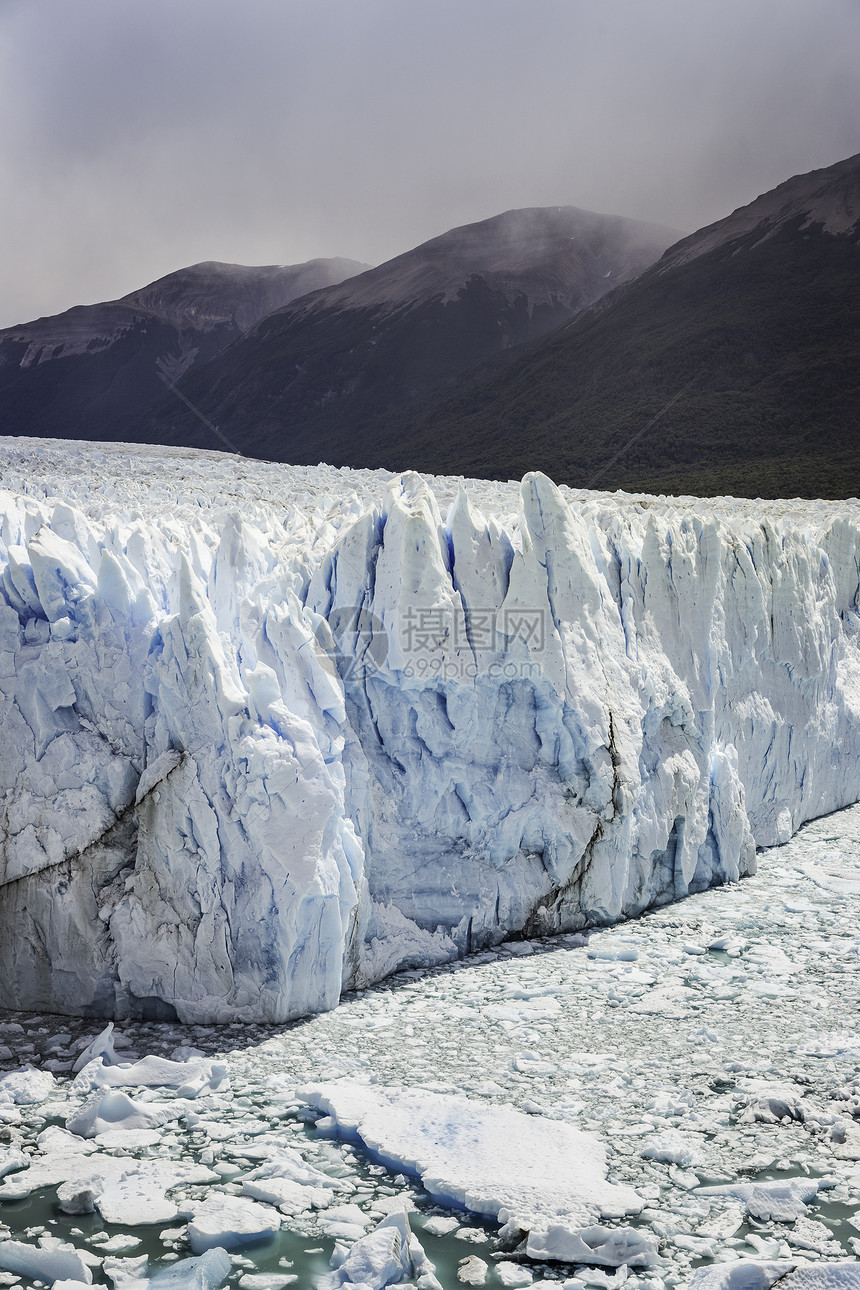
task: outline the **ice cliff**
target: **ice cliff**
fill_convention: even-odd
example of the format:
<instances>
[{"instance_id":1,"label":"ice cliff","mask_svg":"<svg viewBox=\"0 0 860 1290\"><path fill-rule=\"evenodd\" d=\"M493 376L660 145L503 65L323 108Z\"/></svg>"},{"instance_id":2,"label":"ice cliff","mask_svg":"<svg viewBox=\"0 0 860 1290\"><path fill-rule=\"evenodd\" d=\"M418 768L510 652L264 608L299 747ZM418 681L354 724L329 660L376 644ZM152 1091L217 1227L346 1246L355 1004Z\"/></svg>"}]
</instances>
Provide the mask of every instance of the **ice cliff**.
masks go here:
<instances>
[{"instance_id":1,"label":"ice cliff","mask_svg":"<svg viewBox=\"0 0 860 1290\"><path fill-rule=\"evenodd\" d=\"M39 1010L204 1021L279 1020L334 1006L341 992L406 966L444 961L507 938L607 923L754 870L756 847L787 840L802 822L860 799L860 525L856 504L641 498L560 490L539 474L513 485L265 465L209 454L5 439L0 500L0 989L5 1003Z\"/></svg>"}]
</instances>

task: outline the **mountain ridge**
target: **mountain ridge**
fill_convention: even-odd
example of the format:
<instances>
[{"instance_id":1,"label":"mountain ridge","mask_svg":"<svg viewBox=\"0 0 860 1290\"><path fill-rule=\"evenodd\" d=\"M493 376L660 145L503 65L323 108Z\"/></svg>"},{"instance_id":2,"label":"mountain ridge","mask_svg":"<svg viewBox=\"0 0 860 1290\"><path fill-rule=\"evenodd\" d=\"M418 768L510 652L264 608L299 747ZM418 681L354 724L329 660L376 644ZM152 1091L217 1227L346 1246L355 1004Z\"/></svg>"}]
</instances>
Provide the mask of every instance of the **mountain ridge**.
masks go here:
<instances>
[{"instance_id":1,"label":"mountain ridge","mask_svg":"<svg viewBox=\"0 0 860 1290\"><path fill-rule=\"evenodd\" d=\"M411 428L410 458L418 469L441 470L445 460L437 445L454 439L461 447L463 472L494 477L498 462L513 476L523 468L540 468L562 482L581 487L599 477L600 486L663 491L845 497L857 494L860 463L858 348L860 322L860 155L790 180L671 247L655 264L534 346L518 351L509 364L478 374Z\"/></svg>"},{"instance_id":2,"label":"mountain ridge","mask_svg":"<svg viewBox=\"0 0 860 1290\"><path fill-rule=\"evenodd\" d=\"M451 230L356 277L306 296L259 321L215 362L190 374L181 391L244 451L275 460L330 459L343 465L355 447L366 453L360 464L383 465L386 451L395 451L402 421L411 419L423 401L437 400L462 373L502 351L543 334L654 261L676 237L676 230L568 207L518 209ZM165 401L135 430L135 438L206 445L209 441L187 411Z\"/></svg>"},{"instance_id":3,"label":"mountain ridge","mask_svg":"<svg viewBox=\"0 0 860 1290\"><path fill-rule=\"evenodd\" d=\"M74 306L62 312L0 330L0 414L4 432L74 437L82 429L88 438L110 437L125 415L163 394L163 377L175 381L196 362L211 359L261 316L300 294L367 266L340 257L287 266L246 266L210 261L181 268L113 301Z\"/></svg>"}]
</instances>

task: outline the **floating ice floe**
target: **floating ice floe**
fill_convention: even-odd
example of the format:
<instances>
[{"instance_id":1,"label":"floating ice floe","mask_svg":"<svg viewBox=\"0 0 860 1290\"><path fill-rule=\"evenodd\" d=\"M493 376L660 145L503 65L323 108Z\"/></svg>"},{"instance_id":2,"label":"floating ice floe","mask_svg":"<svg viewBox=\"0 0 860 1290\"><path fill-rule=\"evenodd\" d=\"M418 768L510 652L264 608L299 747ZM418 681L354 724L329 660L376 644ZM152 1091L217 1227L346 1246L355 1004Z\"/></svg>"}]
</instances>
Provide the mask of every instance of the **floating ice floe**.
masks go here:
<instances>
[{"instance_id":1,"label":"floating ice floe","mask_svg":"<svg viewBox=\"0 0 860 1290\"><path fill-rule=\"evenodd\" d=\"M280 1290L289 1285L296 1283L299 1279L297 1274L283 1273L245 1273L239 1279L239 1284L243 1290Z\"/></svg>"},{"instance_id":2,"label":"floating ice floe","mask_svg":"<svg viewBox=\"0 0 860 1290\"><path fill-rule=\"evenodd\" d=\"M694 1271L688 1283L689 1290L770 1290L778 1285L779 1290L860 1290L860 1264L853 1262L822 1263L799 1266L790 1260L776 1262L741 1260Z\"/></svg>"},{"instance_id":3,"label":"floating ice floe","mask_svg":"<svg viewBox=\"0 0 860 1290\"><path fill-rule=\"evenodd\" d=\"M822 1185L822 1180L811 1178L792 1178L785 1180L737 1183L699 1188L698 1194L708 1196L724 1195L740 1200L753 1218L786 1223L805 1216L809 1202L813 1200Z\"/></svg>"},{"instance_id":4,"label":"floating ice floe","mask_svg":"<svg viewBox=\"0 0 860 1290\"><path fill-rule=\"evenodd\" d=\"M105 1221L122 1225L135 1225L171 1221L180 1211L165 1194L178 1185L219 1180L219 1175L205 1166L186 1161L154 1158L138 1160L104 1154L96 1150L96 1144L51 1126L37 1138L39 1153L30 1158L28 1168L7 1175L0 1184L0 1200L21 1200L42 1187L58 1186L61 1206L68 1213L87 1213L97 1209Z\"/></svg>"},{"instance_id":5,"label":"floating ice floe","mask_svg":"<svg viewBox=\"0 0 860 1290\"><path fill-rule=\"evenodd\" d=\"M203 1094L224 1089L227 1079L227 1069L224 1064L191 1059L181 1062L150 1056L133 1063L114 1063L106 1065L101 1055L92 1059L81 1068L73 1085L78 1090L126 1087L167 1087L175 1089L178 1097L193 1099Z\"/></svg>"},{"instance_id":6,"label":"floating ice floe","mask_svg":"<svg viewBox=\"0 0 860 1290\"><path fill-rule=\"evenodd\" d=\"M307 1103L327 1113L338 1134L363 1143L383 1164L418 1177L427 1191L437 1199L531 1233L529 1240L541 1244L541 1257L570 1260L570 1255L557 1252L567 1240L579 1249L589 1249L589 1233L598 1232L597 1244L618 1254L627 1245L656 1254L656 1243L625 1228L610 1233L591 1228L597 1218L637 1213L644 1203L631 1189L606 1182L605 1150L597 1139L566 1124L523 1114L509 1107L486 1105L463 1098L410 1089L390 1089L346 1083L304 1087L299 1093ZM618 1263L631 1261L619 1256Z\"/></svg>"},{"instance_id":7,"label":"floating ice floe","mask_svg":"<svg viewBox=\"0 0 860 1290\"><path fill-rule=\"evenodd\" d=\"M16 1240L0 1240L0 1267L9 1272L50 1284L60 1280L72 1280L90 1285L93 1279L91 1264L99 1265L101 1260L77 1249L72 1245L54 1237L43 1235L36 1246Z\"/></svg>"},{"instance_id":8,"label":"floating ice floe","mask_svg":"<svg viewBox=\"0 0 860 1290\"><path fill-rule=\"evenodd\" d=\"M202 1204L195 1207L193 1217L188 1225L188 1240L193 1252L198 1255L215 1247L226 1249L239 1249L267 1239L280 1230L280 1218L271 1208L251 1200L240 1198L213 1191Z\"/></svg>"},{"instance_id":9,"label":"floating ice floe","mask_svg":"<svg viewBox=\"0 0 860 1290\"><path fill-rule=\"evenodd\" d=\"M665 1163L670 1163L686 1167L701 1163L701 1150L697 1144L676 1131L668 1130L659 1135L646 1139L641 1148L643 1158Z\"/></svg>"},{"instance_id":10,"label":"floating ice floe","mask_svg":"<svg viewBox=\"0 0 860 1290\"><path fill-rule=\"evenodd\" d=\"M616 1267L625 1266L647 1268L660 1264L657 1239L647 1232L629 1227L614 1228L598 1225L575 1228L569 1223L550 1224L545 1230L529 1231L526 1249L528 1255L535 1259Z\"/></svg>"},{"instance_id":11,"label":"floating ice floe","mask_svg":"<svg viewBox=\"0 0 860 1290\"><path fill-rule=\"evenodd\" d=\"M230 1257L223 1248L209 1249L198 1257L181 1259L167 1268L162 1268L150 1273L147 1258L119 1260L105 1260L105 1269L113 1282L115 1290L216 1290L227 1278L232 1270Z\"/></svg>"},{"instance_id":12,"label":"floating ice floe","mask_svg":"<svg viewBox=\"0 0 860 1290\"><path fill-rule=\"evenodd\" d=\"M334 1193L351 1186L308 1165L297 1152L283 1146L275 1157L242 1176L242 1194L250 1198L278 1206L283 1213L295 1215L310 1209L322 1209L331 1205Z\"/></svg>"},{"instance_id":13,"label":"floating ice floe","mask_svg":"<svg viewBox=\"0 0 860 1290\"><path fill-rule=\"evenodd\" d=\"M109 1022L106 1028L101 1032L83 1049L74 1063L72 1069L74 1073L79 1072L92 1061L99 1059L105 1064L109 1065L119 1060L115 1051L114 1034L114 1022Z\"/></svg>"},{"instance_id":14,"label":"floating ice floe","mask_svg":"<svg viewBox=\"0 0 860 1290\"><path fill-rule=\"evenodd\" d=\"M760 1080L739 1081L738 1087L741 1091L750 1094L748 1104L740 1118L742 1122L755 1122L775 1124L787 1119L803 1123L814 1109L808 1104L804 1104L803 1090L793 1085L773 1084Z\"/></svg>"},{"instance_id":15,"label":"floating ice floe","mask_svg":"<svg viewBox=\"0 0 860 1290\"><path fill-rule=\"evenodd\" d=\"M482 1286L486 1284L489 1266L486 1261L477 1256L468 1256L460 1261L457 1272L458 1281L465 1285L472 1286Z\"/></svg>"},{"instance_id":16,"label":"floating ice floe","mask_svg":"<svg viewBox=\"0 0 860 1290\"><path fill-rule=\"evenodd\" d=\"M30 1164L30 1157L18 1147L0 1147L0 1179L11 1173L27 1168Z\"/></svg>"}]
</instances>

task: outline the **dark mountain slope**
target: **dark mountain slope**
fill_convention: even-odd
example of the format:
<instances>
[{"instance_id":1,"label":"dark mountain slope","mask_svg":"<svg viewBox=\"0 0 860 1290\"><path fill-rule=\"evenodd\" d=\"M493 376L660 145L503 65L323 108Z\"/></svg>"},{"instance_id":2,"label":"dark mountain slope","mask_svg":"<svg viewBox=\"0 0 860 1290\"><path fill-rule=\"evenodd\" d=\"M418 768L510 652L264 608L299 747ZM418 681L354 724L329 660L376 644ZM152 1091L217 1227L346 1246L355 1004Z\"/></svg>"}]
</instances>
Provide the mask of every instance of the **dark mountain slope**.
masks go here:
<instances>
[{"instance_id":1,"label":"dark mountain slope","mask_svg":"<svg viewBox=\"0 0 860 1290\"><path fill-rule=\"evenodd\" d=\"M299 296L362 270L367 266L335 258L291 266L250 267L208 262L182 269L116 301L72 308L64 313L0 331L0 432L10 434L99 439L123 439L142 408L165 393L159 373L173 381L195 364L213 358L257 320Z\"/></svg>"},{"instance_id":2,"label":"dark mountain slope","mask_svg":"<svg viewBox=\"0 0 860 1290\"><path fill-rule=\"evenodd\" d=\"M571 485L770 496L853 496L860 486L860 156L826 169L794 178L734 214L678 243L641 277L500 370L491 373L411 427L406 455L414 468L471 474L510 477L536 467Z\"/></svg>"},{"instance_id":3,"label":"dark mountain slope","mask_svg":"<svg viewBox=\"0 0 860 1290\"><path fill-rule=\"evenodd\" d=\"M215 361L189 374L181 386L183 393L244 452L274 460L366 466L405 462L404 426L431 401L439 401L463 372L514 346L546 333L655 261L676 235L670 230L566 207L515 211L454 230L349 281L306 297L262 320ZM134 437L213 447L211 432L174 399L165 400Z\"/></svg>"}]
</instances>

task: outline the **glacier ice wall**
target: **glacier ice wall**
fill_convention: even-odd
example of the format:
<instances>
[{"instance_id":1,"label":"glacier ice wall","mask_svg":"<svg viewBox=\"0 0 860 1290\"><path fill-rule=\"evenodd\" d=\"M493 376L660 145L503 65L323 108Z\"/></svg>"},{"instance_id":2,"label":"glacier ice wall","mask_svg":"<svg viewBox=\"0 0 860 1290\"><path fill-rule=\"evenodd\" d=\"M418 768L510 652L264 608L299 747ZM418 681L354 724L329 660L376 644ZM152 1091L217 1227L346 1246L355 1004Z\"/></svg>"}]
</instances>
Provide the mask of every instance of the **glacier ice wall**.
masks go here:
<instances>
[{"instance_id":1,"label":"glacier ice wall","mask_svg":"<svg viewBox=\"0 0 860 1290\"><path fill-rule=\"evenodd\" d=\"M446 961L519 933L533 935L609 922L754 870L756 847L787 840L803 821L860 799L860 522L849 504L703 502L572 493L535 474L513 487L353 472L263 466L208 454L117 450L20 444L5 454L0 510L0 986L7 1004L66 1012L206 1021L283 1019L334 1006L343 988L368 983L404 966Z\"/></svg>"}]
</instances>

